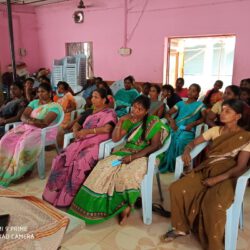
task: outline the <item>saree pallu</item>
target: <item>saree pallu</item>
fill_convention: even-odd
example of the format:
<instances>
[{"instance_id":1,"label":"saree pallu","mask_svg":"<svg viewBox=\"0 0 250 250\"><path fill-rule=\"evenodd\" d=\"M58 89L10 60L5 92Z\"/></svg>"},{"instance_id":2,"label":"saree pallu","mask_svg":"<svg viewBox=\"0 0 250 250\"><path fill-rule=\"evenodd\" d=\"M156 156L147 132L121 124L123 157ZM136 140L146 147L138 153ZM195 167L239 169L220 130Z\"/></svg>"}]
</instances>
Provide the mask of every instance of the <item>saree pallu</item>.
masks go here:
<instances>
[{"instance_id":1,"label":"saree pallu","mask_svg":"<svg viewBox=\"0 0 250 250\"><path fill-rule=\"evenodd\" d=\"M27 171L31 170L37 161L41 150L41 128L26 124L22 124L11 130L5 134L2 138L0 142L0 186L7 186L13 181L18 179L24 175ZM42 105L36 109L32 110L31 117L39 119L43 119L50 112L51 106L54 109L58 108L58 113L61 113L60 108L58 104L54 103L49 103L51 104ZM51 131L47 136L48 138L55 137L55 131ZM60 118L60 115L57 115L56 121Z\"/></svg>"},{"instance_id":2,"label":"saree pallu","mask_svg":"<svg viewBox=\"0 0 250 250\"><path fill-rule=\"evenodd\" d=\"M171 219L173 229L184 232L188 232L192 230L197 233L204 249L213 250L220 250L224 249L224 237L226 217L226 211L232 204L234 197L234 192L236 179L228 179L211 187L207 187L202 184L202 180L219 175L226 172L237 165L237 154L249 143L250 137L250 133L245 131L239 131L241 132L223 134L214 140L209 150L207 159L190 173L181 179L175 182L170 186L171 212L172 212Z\"/></svg>"},{"instance_id":3,"label":"saree pallu","mask_svg":"<svg viewBox=\"0 0 250 250\"><path fill-rule=\"evenodd\" d=\"M163 144L169 134L169 128L160 121L158 117L154 116L150 116L147 121L146 137L144 141L141 140L142 129L140 124L129 137L124 148L114 153L110 156L98 162L98 163L78 192L68 212L69 213L84 220L86 223L91 224L99 223L107 220L122 212L126 207L131 206L132 208L140 194L140 185L147 171L147 157L142 157L134 160L128 164L122 164L112 168L112 161L120 159L124 156L133 154L142 150L148 146L156 133L161 132L161 140Z\"/></svg>"},{"instance_id":4,"label":"saree pallu","mask_svg":"<svg viewBox=\"0 0 250 250\"><path fill-rule=\"evenodd\" d=\"M51 172L43 194L43 199L55 206L62 207L66 207L70 205L74 197L87 176L98 161L99 145L101 142L110 138L110 134L89 134L84 138L73 142L59 155L53 160ZM116 115L113 109L104 109L102 111L89 115L83 123L83 129L92 129L104 126L109 123L116 124Z\"/></svg>"},{"instance_id":5,"label":"saree pallu","mask_svg":"<svg viewBox=\"0 0 250 250\"><path fill-rule=\"evenodd\" d=\"M175 161L178 156L182 154L186 145L192 141L195 137L195 127L190 131L186 131L182 129L182 126L185 126L201 118L201 112L205 107L203 103L199 101L188 104L180 100L175 106L178 110L178 115L176 119L176 124L178 127L178 131L171 130L171 144L168 150L165 154L164 160L162 162L159 168L161 173L164 173L168 171L173 172L175 167Z\"/></svg>"}]
</instances>

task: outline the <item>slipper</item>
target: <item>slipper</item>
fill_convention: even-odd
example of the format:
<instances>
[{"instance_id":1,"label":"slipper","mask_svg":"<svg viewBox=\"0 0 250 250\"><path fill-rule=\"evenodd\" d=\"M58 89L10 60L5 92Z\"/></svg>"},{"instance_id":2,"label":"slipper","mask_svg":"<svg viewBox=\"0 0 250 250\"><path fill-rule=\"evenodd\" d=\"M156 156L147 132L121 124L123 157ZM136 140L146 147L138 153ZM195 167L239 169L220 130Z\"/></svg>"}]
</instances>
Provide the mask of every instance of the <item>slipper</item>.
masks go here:
<instances>
[{"instance_id":1,"label":"slipper","mask_svg":"<svg viewBox=\"0 0 250 250\"><path fill-rule=\"evenodd\" d=\"M189 235L187 234L179 233L174 230L171 230L169 231L163 235L161 236L160 237L161 242L168 243L173 241L174 240L178 237Z\"/></svg>"},{"instance_id":2,"label":"slipper","mask_svg":"<svg viewBox=\"0 0 250 250\"><path fill-rule=\"evenodd\" d=\"M164 217L169 218L171 217L171 212L168 211L163 208L164 207L159 204L155 203L153 203L152 206L152 211L155 212Z\"/></svg>"}]
</instances>

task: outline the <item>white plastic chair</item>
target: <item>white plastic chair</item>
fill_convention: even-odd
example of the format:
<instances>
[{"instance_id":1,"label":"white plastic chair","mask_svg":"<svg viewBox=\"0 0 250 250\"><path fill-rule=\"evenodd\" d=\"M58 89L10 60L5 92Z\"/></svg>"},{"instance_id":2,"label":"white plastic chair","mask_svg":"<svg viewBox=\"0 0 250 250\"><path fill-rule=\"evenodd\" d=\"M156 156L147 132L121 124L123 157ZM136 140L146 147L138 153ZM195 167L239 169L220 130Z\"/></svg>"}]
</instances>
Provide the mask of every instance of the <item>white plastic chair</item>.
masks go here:
<instances>
[{"instance_id":1,"label":"white plastic chair","mask_svg":"<svg viewBox=\"0 0 250 250\"><path fill-rule=\"evenodd\" d=\"M98 158L99 160L104 158L104 152L105 154L104 148L105 150L105 145L106 143L111 141L111 139L110 139L108 140L107 140L103 142L100 143L99 147L99 151ZM68 133L64 135L64 143L63 148L65 148L70 144L70 140L74 138L74 134L72 133Z\"/></svg>"},{"instance_id":2,"label":"white plastic chair","mask_svg":"<svg viewBox=\"0 0 250 250\"><path fill-rule=\"evenodd\" d=\"M196 126L195 134L195 138L196 138L201 135L201 134L207 130L208 130L208 125L204 123L201 123L203 124L198 124L200 125Z\"/></svg>"},{"instance_id":3,"label":"white plastic chair","mask_svg":"<svg viewBox=\"0 0 250 250\"><path fill-rule=\"evenodd\" d=\"M243 226L243 200L245 191L247 184L248 179L250 178L250 170L248 170L238 178L236 186L235 191L234 201L230 207L226 212L225 238L225 250L236 250L239 224L241 229ZM176 180L179 179L181 174L182 174L184 166L181 156L180 156L176 158L175 177ZM190 156L191 154L191 159L194 159L208 144L208 142L203 142L203 143L197 146L191 151Z\"/></svg>"},{"instance_id":4,"label":"white plastic chair","mask_svg":"<svg viewBox=\"0 0 250 250\"><path fill-rule=\"evenodd\" d=\"M56 124L51 125L42 129L41 130L41 143L42 147L38 160L37 164L39 177L40 179L44 179L45 177L45 146L51 145L55 145L56 147L57 152L59 153L59 149L57 143L56 136L50 140L46 139L46 135L50 132L59 127L59 126L62 122L64 118L64 113L61 107L59 106L58 106L61 110L61 114L62 114L59 120ZM21 122L15 122L17 123L13 123L7 124L5 126L5 132L6 132L12 127L14 128L23 123Z\"/></svg>"},{"instance_id":5,"label":"white plastic chair","mask_svg":"<svg viewBox=\"0 0 250 250\"><path fill-rule=\"evenodd\" d=\"M110 87L111 90L113 94L114 97L115 95L120 89L124 88L124 81L122 80L117 80L119 81L115 81Z\"/></svg>"},{"instance_id":6,"label":"white plastic chair","mask_svg":"<svg viewBox=\"0 0 250 250\"><path fill-rule=\"evenodd\" d=\"M76 109L83 109L86 103L86 100L81 96L74 96L74 98L76 102Z\"/></svg>"},{"instance_id":7,"label":"white plastic chair","mask_svg":"<svg viewBox=\"0 0 250 250\"><path fill-rule=\"evenodd\" d=\"M160 149L153 153L148 157L148 167L147 172L141 184L142 209L143 211L143 220L144 224L150 225L152 222L152 203L153 181L153 177L155 173L158 177L157 178L158 186L160 194L162 194L160 185L159 180L159 172L157 166L158 162L156 160L157 156L166 151L167 151L168 148L171 142L171 137L170 134L168 138L165 142L161 149ZM105 144L104 158L110 155L113 148L125 142L126 138L125 137L120 140L121 141L115 142L111 140Z\"/></svg>"},{"instance_id":8,"label":"white plastic chair","mask_svg":"<svg viewBox=\"0 0 250 250\"><path fill-rule=\"evenodd\" d=\"M72 111L71 114L71 122L75 120L73 119L75 119L84 111L84 107L86 103L86 100L81 96L74 96L74 98L76 102L76 110Z\"/></svg>"}]
</instances>

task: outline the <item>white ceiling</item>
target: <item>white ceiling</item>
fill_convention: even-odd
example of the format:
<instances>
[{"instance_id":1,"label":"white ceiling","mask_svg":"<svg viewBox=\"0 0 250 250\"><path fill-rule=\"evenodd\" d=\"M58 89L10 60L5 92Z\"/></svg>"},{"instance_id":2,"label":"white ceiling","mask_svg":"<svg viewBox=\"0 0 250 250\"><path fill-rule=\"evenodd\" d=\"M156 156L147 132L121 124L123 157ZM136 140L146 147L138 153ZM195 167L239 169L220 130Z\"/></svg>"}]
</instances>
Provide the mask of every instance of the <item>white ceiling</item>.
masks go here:
<instances>
[{"instance_id":1,"label":"white ceiling","mask_svg":"<svg viewBox=\"0 0 250 250\"><path fill-rule=\"evenodd\" d=\"M11 0L11 3L18 5L23 5L36 6L40 6L50 4L64 2L69 1L71 0ZM6 3L6 0L0 0L1 5Z\"/></svg>"}]
</instances>

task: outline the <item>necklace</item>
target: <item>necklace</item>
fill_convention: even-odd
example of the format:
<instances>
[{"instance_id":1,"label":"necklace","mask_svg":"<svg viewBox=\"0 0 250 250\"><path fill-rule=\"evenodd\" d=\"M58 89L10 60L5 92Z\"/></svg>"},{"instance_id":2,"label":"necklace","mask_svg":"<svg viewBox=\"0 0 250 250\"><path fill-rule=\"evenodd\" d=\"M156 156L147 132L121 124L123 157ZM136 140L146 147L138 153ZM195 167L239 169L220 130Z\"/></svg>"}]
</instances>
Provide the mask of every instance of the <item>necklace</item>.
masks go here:
<instances>
[{"instance_id":1,"label":"necklace","mask_svg":"<svg viewBox=\"0 0 250 250\"><path fill-rule=\"evenodd\" d=\"M95 113L99 112L105 108L103 107L99 108L95 108L93 109L93 113Z\"/></svg>"}]
</instances>

